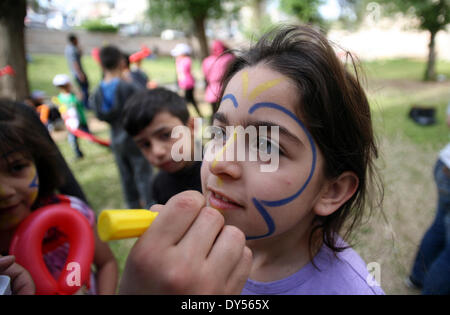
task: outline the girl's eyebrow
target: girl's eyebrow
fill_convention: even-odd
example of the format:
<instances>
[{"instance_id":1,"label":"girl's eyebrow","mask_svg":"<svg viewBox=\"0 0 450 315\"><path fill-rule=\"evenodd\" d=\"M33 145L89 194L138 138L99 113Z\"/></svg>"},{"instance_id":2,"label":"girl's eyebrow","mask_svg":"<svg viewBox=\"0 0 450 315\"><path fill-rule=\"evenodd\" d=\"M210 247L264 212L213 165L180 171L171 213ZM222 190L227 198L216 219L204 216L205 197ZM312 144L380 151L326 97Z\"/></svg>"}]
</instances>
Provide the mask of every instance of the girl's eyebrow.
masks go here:
<instances>
[{"instance_id":1,"label":"girl's eyebrow","mask_svg":"<svg viewBox=\"0 0 450 315\"><path fill-rule=\"evenodd\" d=\"M289 139L298 144L303 145L303 142L296 136L287 129L284 127L276 123L269 121L261 121L259 120L255 121L249 120L251 121L244 122L244 123L243 127L246 128L248 126L253 126L257 128L261 126L272 127L279 127L279 132L283 135L287 137ZM213 120L217 120L225 125L229 125L229 121L225 114L220 112L216 112L213 116Z\"/></svg>"},{"instance_id":2,"label":"girl's eyebrow","mask_svg":"<svg viewBox=\"0 0 450 315\"><path fill-rule=\"evenodd\" d=\"M277 127L279 128L279 132L286 137L299 145L303 145L303 142L286 128L276 123L269 121L248 121L245 125L244 127L250 126L254 126L257 128L261 127L259 126L273 127Z\"/></svg>"}]
</instances>

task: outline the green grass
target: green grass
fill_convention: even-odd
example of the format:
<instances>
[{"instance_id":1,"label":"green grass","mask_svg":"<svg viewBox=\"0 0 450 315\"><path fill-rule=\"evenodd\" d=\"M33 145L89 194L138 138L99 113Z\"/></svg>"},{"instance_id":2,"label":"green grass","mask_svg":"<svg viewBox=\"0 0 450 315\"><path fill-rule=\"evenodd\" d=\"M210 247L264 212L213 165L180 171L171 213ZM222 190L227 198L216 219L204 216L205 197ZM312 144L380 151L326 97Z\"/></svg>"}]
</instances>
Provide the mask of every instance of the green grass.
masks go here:
<instances>
[{"instance_id":1,"label":"green grass","mask_svg":"<svg viewBox=\"0 0 450 315\"><path fill-rule=\"evenodd\" d=\"M411 104L400 104L379 110L374 112L375 127L379 134L383 134L392 137L396 135L401 135L423 148L429 148L436 151L442 148L446 143L450 141L450 137L449 130L446 125L446 113L447 103L443 97L442 102L438 103L432 104L436 110L437 123L430 126L421 126L412 121L408 116L409 109Z\"/></svg>"},{"instance_id":2,"label":"green grass","mask_svg":"<svg viewBox=\"0 0 450 315\"><path fill-rule=\"evenodd\" d=\"M57 94L57 90L52 84L53 77L60 73L71 74L64 55L44 54L32 54L32 60L28 65L28 72L31 90L42 90L46 92L48 96ZM151 79L161 84L171 84L175 83L176 79L175 63L173 58L169 57L159 57L155 59L147 59L142 62L143 69ZM91 90L95 88L99 83L101 79L101 69L91 56L83 56L82 61L83 67L89 79ZM197 80L202 80L201 76L200 63L198 60L193 60L193 72Z\"/></svg>"},{"instance_id":3,"label":"green grass","mask_svg":"<svg viewBox=\"0 0 450 315\"><path fill-rule=\"evenodd\" d=\"M367 76L373 79L398 79L421 80L425 71L426 65L423 60L402 58L395 59L377 60L363 63L364 70ZM436 66L438 74L442 74L449 78L450 78L450 62L446 61L438 61Z\"/></svg>"},{"instance_id":4,"label":"green grass","mask_svg":"<svg viewBox=\"0 0 450 315\"><path fill-rule=\"evenodd\" d=\"M377 132L390 138L400 135L404 137L423 148L428 147L433 150L437 150L450 140L449 130L446 125L446 109L450 99L450 62L440 61L437 65L437 72L446 75L448 81L442 82L424 82L420 81L425 65L424 61L405 59L374 61L363 64L368 80L369 90L368 94L374 116L374 122ZM411 107L416 105L435 108L437 123L430 126L421 126L413 122L408 115Z\"/></svg>"}]
</instances>

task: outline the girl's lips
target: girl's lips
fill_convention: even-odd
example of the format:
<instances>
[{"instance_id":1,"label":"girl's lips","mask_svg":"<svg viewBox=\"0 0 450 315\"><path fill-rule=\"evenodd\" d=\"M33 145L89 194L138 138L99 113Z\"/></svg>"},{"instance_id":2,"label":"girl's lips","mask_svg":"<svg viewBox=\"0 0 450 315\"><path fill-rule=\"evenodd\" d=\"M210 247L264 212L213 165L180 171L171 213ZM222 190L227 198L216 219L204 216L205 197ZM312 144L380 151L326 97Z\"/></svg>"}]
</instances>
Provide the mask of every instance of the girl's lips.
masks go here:
<instances>
[{"instance_id":1,"label":"girl's lips","mask_svg":"<svg viewBox=\"0 0 450 315\"><path fill-rule=\"evenodd\" d=\"M233 202L227 198L225 197L229 201L223 200L224 196L221 195L214 192L214 191L210 190L208 201L209 205L210 206L219 210L229 210L242 209L242 206Z\"/></svg>"}]
</instances>

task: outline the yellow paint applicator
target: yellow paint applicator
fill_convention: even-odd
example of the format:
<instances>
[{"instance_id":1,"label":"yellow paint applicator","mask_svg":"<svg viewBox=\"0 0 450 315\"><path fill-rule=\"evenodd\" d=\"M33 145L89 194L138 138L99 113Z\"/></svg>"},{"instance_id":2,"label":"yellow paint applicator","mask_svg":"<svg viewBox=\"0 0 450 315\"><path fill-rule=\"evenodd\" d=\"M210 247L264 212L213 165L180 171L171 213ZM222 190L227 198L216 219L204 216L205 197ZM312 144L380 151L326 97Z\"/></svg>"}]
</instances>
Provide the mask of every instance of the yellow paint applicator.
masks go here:
<instances>
[{"instance_id":1,"label":"yellow paint applicator","mask_svg":"<svg viewBox=\"0 0 450 315\"><path fill-rule=\"evenodd\" d=\"M137 237L141 236L151 225L158 214L158 212L151 211L143 209L110 209L102 211L98 219L97 229L99 237L103 242L114 240Z\"/></svg>"}]
</instances>

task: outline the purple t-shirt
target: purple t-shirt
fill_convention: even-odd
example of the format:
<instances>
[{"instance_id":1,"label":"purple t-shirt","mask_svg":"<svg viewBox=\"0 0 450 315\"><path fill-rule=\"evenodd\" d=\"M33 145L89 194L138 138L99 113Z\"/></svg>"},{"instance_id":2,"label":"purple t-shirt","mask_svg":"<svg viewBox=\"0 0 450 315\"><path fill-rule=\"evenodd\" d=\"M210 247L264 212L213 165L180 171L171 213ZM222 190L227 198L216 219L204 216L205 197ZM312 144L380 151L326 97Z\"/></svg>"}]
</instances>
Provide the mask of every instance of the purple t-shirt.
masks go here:
<instances>
[{"instance_id":1,"label":"purple t-shirt","mask_svg":"<svg viewBox=\"0 0 450 315\"><path fill-rule=\"evenodd\" d=\"M311 262L295 273L283 279L271 282L260 282L248 279L241 294L248 295L254 295L258 294L273 295L277 294L288 295L383 295L384 292L371 276L368 279L369 273L363 260L353 249L349 248L337 254L338 259L327 246L323 245L320 250L314 258L315 267Z\"/></svg>"}]
</instances>

